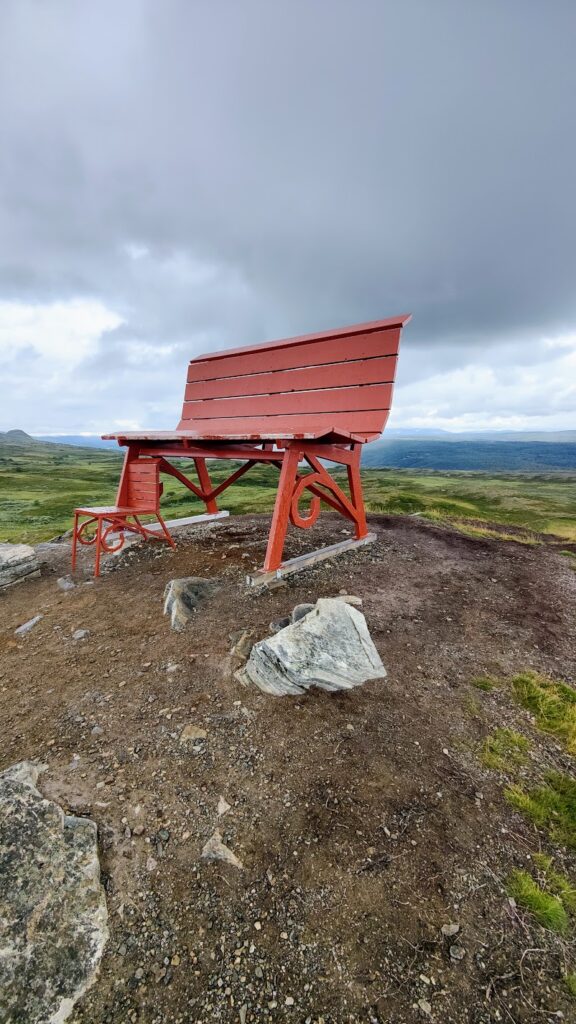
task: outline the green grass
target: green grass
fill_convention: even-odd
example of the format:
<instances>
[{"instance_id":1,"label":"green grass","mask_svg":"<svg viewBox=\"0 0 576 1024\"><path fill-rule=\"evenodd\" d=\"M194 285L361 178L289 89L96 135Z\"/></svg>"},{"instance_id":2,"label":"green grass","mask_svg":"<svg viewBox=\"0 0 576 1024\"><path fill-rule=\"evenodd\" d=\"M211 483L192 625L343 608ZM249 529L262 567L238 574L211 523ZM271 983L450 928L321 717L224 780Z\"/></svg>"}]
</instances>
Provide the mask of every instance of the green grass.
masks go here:
<instances>
[{"instance_id":1,"label":"green grass","mask_svg":"<svg viewBox=\"0 0 576 1024\"><path fill-rule=\"evenodd\" d=\"M543 730L559 737L564 743L568 752L576 755L576 690L564 683L545 678L534 673L526 672L516 676L510 681L516 698L522 706L533 714L539 727Z\"/></svg>"},{"instance_id":2,"label":"green grass","mask_svg":"<svg viewBox=\"0 0 576 1024\"><path fill-rule=\"evenodd\" d=\"M518 766L526 763L527 759L526 754L530 746L528 739L520 734L507 728L499 728L491 735L486 738L483 746L481 758L484 765L489 768L502 771L512 766Z\"/></svg>"},{"instance_id":3,"label":"green grass","mask_svg":"<svg viewBox=\"0 0 576 1024\"><path fill-rule=\"evenodd\" d=\"M564 474L548 475L516 475L406 470L366 469L362 474L367 513L418 514L432 521L446 522L475 536L535 542L534 533L554 533L569 542L576 541L576 513L574 507L574 487L576 477ZM34 445L2 444L0 448L0 540L38 542L70 529L72 508L79 504L107 504L114 500L123 453L112 450L84 449L61 445ZM271 512L279 473L272 466L256 466L220 498L220 505L232 513ZM175 479L164 476L163 510L169 518L197 514L205 507ZM211 462L209 466L214 483L219 483L236 467L226 462ZM178 463L193 477L193 467L184 460ZM337 469L336 476L345 485L345 473Z\"/></svg>"},{"instance_id":4,"label":"green grass","mask_svg":"<svg viewBox=\"0 0 576 1024\"><path fill-rule=\"evenodd\" d=\"M472 685L478 689L485 692L490 692L497 688L498 683L489 677L481 677L472 680Z\"/></svg>"},{"instance_id":5,"label":"green grass","mask_svg":"<svg viewBox=\"0 0 576 1024\"><path fill-rule=\"evenodd\" d=\"M570 994L576 999L576 972L570 972L564 976L564 980Z\"/></svg>"},{"instance_id":6,"label":"green grass","mask_svg":"<svg viewBox=\"0 0 576 1024\"><path fill-rule=\"evenodd\" d=\"M507 891L520 907L530 912L543 927L556 932L563 933L568 929L568 917L561 899L543 890L526 871L515 870L510 875L507 881Z\"/></svg>"},{"instance_id":7,"label":"green grass","mask_svg":"<svg viewBox=\"0 0 576 1024\"><path fill-rule=\"evenodd\" d=\"M576 850L576 780L571 776L557 772L548 772L545 777L545 783L526 790L516 784L505 789L505 797L511 804L539 827L547 829L551 838L558 843Z\"/></svg>"},{"instance_id":8,"label":"green grass","mask_svg":"<svg viewBox=\"0 0 576 1024\"><path fill-rule=\"evenodd\" d=\"M556 870L553 865L553 858L540 853L533 855L533 860L544 878L546 886L549 890L560 898L565 908L572 913L576 913L576 890L566 876Z\"/></svg>"}]
</instances>

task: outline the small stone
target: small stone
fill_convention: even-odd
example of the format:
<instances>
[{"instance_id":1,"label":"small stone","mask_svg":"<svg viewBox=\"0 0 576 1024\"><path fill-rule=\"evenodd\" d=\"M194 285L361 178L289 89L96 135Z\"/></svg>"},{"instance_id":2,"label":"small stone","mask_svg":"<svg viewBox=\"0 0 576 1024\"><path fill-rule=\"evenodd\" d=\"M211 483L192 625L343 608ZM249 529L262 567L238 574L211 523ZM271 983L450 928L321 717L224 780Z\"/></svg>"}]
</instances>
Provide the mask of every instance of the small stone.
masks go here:
<instances>
[{"instance_id":1,"label":"small stone","mask_svg":"<svg viewBox=\"0 0 576 1024\"><path fill-rule=\"evenodd\" d=\"M146 863L146 869L148 872L152 872L156 870L158 866L158 862L152 856L148 856Z\"/></svg>"},{"instance_id":2,"label":"small stone","mask_svg":"<svg viewBox=\"0 0 576 1024\"><path fill-rule=\"evenodd\" d=\"M76 585L69 575L57 579L57 586L60 590L65 592L75 588Z\"/></svg>"},{"instance_id":3,"label":"small stone","mask_svg":"<svg viewBox=\"0 0 576 1024\"><path fill-rule=\"evenodd\" d=\"M239 1010L239 1018L240 1024L245 1024L247 1016L247 1012L248 1008L246 1004L243 1004Z\"/></svg>"},{"instance_id":4,"label":"small stone","mask_svg":"<svg viewBox=\"0 0 576 1024\"><path fill-rule=\"evenodd\" d=\"M180 735L179 741L181 745L186 745L195 741L207 739L207 732L204 728L191 724L184 727Z\"/></svg>"},{"instance_id":5,"label":"small stone","mask_svg":"<svg viewBox=\"0 0 576 1024\"><path fill-rule=\"evenodd\" d=\"M217 812L218 816L222 816L231 810L231 805L227 802L223 796L220 796L217 807Z\"/></svg>"},{"instance_id":6,"label":"small stone","mask_svg":"<svg viewBox=\"0 0 576 1024\"><path fill-rule=\"evenodd\" d=\"M75 641L79 641L84 639L89 636L89 631L86 629L77 629L72 635L72 639Z\"/></svg>"},{"instance_id":7,"label":"small stone","mask_svg":"<svg viewBox=\"0 0 576 1024\"><path fill-rule=\"evenodd\" d=\"M289 996L288 995L285 999L285 1005L288 1006L293 1006L295 1001L293 997Z\"/></svg>"},{"instance_id":8,"label":"small stone","mask_svg":"<svg viewBox=\"0 0 576 1024\"><path fill-rule=\"evenodd\" d=\"M432 1011L431 1005L428 1001L424 999L418 1000L418 1005L420 1009L425 1015L430 1016Z\"/></svg>"},{"instance_id":9,"label":"small stone","mask_svg":"<svg viewBox=\"0 0 576 1024\"><path fill-rule=\"evenodd\" d=\"M291 622L294 623L299 621L312 611L313 611L316 605L309 603L303 603L295 606L292 612L291 617Z\"/></svg>"},{"instance_id":10,"label":"small stone","mask_svg":"<svg viewBox=\"0 0 576 1024\"><path fill-rule=\"evenodd\" d=\"M460 929L460 925L457 923L447 923L442 925L441 932L446 937L451 937L457 934Z\"/></svg>"},{"instance_id":11,"label":"small stone","mask_svg":"<svg viewBox=\"0 0 576 1024\"><path fill-rule=\"evenodd\" d=\"M138 836L139 836L143 835L145 830L143 825L139 824L139 825L135 826L132 830L133 835Z\"/></svg>"},{"instance_id":12,"label":"small stone","mask_svg":"<svg viewBox=\"0 0 576 1024\"><path fill-rule=\"evenodd\" d=\"M42 620L43 616L42 614L38 614L20 626L14 631L15 635L24 635L31 631L36 624Z\"/></svg>"},{"instance_id":13,"label":"small stone","mask_svg":"<svg viewBox=\"0 0 576 1024\"><path fill-rule=\"evenodd\" d=\"M254 924L254 926L255 930L260 931L262 927L261 923L260 921L256 921Z\"/></svg>"},{"instance_id":14,"label":"small stone","mask_svg":"<svg viewBox=\"0 0 576 1024\"><path fill-rule=\"evenodd\" d=\"M164 594L164 614L170 617L171 627L176 631L182 631L187 627L199 605L220 588L216 580L206 579L198 577L187 577L189 578L174 579L167 584Z\"/></svg>"},{"instance_id":15,"label":"small stone","mask_svg":"<svg viewBox=\"0 0 576 1024\"><path fill-rule=\"evenodd\" d=\"M456 961L460 961L464 958L466 954L466 950L462 947L456 944L451 946L449 951L451 959Z\"/></svg>"},{"instance_id":16,"label":"small stone","mask_svg":"<svg viewBox=\"0 0 576 1024\"><path fill-rule=\"evenodd\" d=\"M144 972L143 968L139 968L135 971L134 976L137 980L141 980L144 976Z\"/></svg>"},{"instance_id":17,"label":"small stone","mask_svg":"<svg viewBox=\"0 0 576 1024\"><path fill-rule=\"evenodd\" d=\"M291 619L289 616L285 616L273 621L269 624L269 628L271 633L275 634L279 632L291 624Z\"/></svg>"},{"instance_id":18,"label":"small stone","mask_svg":"<svg viewBox=\"0 0 576 1024\"><path fill-rule=\"evenodd\" d=\"M261 967L257 966L254 973L257 978L262 979L263 977L263 971Z\"/></svg>"},{"instance_id":19,"label":"small stone","mask_svg":"<svg viewBox=\"0 0 576 1024\"><path fill-rule=\"evenodd\" d=\"M96 725L91 729L91 735L96 736L101 735L103 734L103 730L100 726Z\"/></svg>"},{"instance_id":20,"label":"small stone","mask_svg":"<svg viewBox=\"0 0 576 1024\"><path fill-rule=\"evenodd\" d=\"M227 846L222 843L221 836L217 830L203 847L201 854L202 858L208 860L221 860L239 869L243 869L243 864Z\"/></svg>"},{"instance_id":21,"label":"small stone","mask_svg":"<svg viewBox=\"0 0 576 1024\"><path fill-rule=\"evenodd\" d=\"M180 963L180 957L178 954L174 954L171 959L171 962L170 960L172 966L178 966Z\"/></svg>"}]
</instances>

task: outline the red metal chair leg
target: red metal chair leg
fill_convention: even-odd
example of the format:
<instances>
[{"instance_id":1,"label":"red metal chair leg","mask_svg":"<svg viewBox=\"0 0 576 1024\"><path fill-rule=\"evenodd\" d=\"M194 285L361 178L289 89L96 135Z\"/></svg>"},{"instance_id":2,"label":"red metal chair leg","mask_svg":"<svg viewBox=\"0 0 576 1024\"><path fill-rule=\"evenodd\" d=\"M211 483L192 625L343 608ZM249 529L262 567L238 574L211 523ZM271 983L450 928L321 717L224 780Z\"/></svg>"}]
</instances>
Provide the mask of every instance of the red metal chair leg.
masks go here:
<instances>
[{"instance_id":1,"label":"red metal chair leg","mask_svg":"<svg viewBox=\"0 0 576 1024\"><path fill-rule=\"evenodd\" d=\"M101 515L99 516L98 521L96 541L95 562L95 577L99 577L100 573L101 543L102 541L102 527L103 523Z\"/></svg>"},{"instance_id":2,"label":"red metal chair leg","mask_svg":"<svg viewBox=\"0 0 576 1024\"><path fill-rule=\"evenodd\" d=\"M157 518L161 526L166 539L172 548L175 549L176 547L175 543L167 528L165 521L159 513L157 513Z\"/></svg>"},{"instance_id":3,"label":"red metal chair leg","mask_svg":"<svg viewBox=\"0 0 576 1024\"><path fill-rule=\"evenodd\" d=\"M264 571L274 571L280 567L289 518L292 500L299 462L301 458L301 452L296 449L288 449L283 459L267 549L264 564Z\"/></svg>"}]
</instances>

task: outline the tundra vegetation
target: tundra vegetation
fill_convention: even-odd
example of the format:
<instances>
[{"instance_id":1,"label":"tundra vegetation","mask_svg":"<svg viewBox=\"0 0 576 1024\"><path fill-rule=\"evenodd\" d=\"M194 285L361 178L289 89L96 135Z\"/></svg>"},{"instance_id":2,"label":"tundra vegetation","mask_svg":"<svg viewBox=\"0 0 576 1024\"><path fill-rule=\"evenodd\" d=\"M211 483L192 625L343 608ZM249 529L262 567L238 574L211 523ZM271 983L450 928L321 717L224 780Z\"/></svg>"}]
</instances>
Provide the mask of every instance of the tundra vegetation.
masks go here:
<instances>
[{"instance_id":1,"label":"tundra vegetation","mask_svg":"<svg viewBox=\"0 0 576 1024\"><path fill-rule=\"evenodd\" d=\"M535 475L505 474L491 475L480 472L435 472L423 470L364 469L363 480L367 513L421 516L432 521L447 522L470 536L514 541L532 545L542 543L542 534L576 543L576 512L574 496L576 474L556 473ZM71 525L71 510L78 504L108 504L114 499L119 477L122 452L37 442L7 445L0 440L0 540L36 543L67 531ZM256 466L221 497L221 506L234 514L268 512L273 508L278 472L271 466ZM191 515L204 510L194 496L177 481L164 477L163 511L167 518ZM232 472L230 463L218 462L209 470L216 484ZM562 542L562 549L571 559L574 553ZM185 473L193 467L182 463Z\"/></svg>"}]
</instances>

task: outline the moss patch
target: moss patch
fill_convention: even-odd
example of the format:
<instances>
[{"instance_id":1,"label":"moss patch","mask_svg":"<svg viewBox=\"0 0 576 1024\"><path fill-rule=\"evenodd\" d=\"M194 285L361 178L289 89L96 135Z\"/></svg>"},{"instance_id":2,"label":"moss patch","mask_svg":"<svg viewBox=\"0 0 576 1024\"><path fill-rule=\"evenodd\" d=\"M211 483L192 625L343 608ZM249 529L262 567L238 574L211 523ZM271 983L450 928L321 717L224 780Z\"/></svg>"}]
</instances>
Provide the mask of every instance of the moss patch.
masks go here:
<instances>
[{"instance_id":1,"label":"moss patch","mask_svg":"<svg viewBox=\"0 0 576 1024\"><path fill-rule=\"evenodd\" d=\"M516 766L526 763L526 754L530 746L529 742L526 737L508 728L499 728L485 740L482 751L482 761L485 766L497 770L504 770L511 765Z\"/></svg>"},{"instance_id":2,"label":"moss patch","mask_svg":"<svg viewBox=\"0 0 576 1024\"><path fill-rule=\"evenodd\" d=\"M566 931L568 926L568 918L564 907L560 899L541 888L526 871L516 870L511 873L507 881L507 891L520 907L530 912L542 926L550 930L562 933Z\"/></svg>"}]
</instances>

